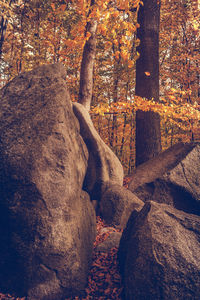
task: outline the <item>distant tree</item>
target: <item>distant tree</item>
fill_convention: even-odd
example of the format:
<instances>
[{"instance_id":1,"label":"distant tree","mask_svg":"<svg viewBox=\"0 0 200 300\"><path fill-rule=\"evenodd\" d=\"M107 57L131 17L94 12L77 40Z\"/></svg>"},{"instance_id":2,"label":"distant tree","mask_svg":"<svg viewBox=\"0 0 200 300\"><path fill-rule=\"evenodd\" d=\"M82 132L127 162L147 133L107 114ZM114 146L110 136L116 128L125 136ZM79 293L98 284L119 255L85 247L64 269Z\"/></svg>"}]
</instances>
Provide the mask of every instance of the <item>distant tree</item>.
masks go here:
<instances>
[{"instance_id":1,"label":"distant tree","mask_svg":"<svg viewBox=\"0 0 200 300\"><path fill-rule=\"evenodd\" d=\"M140 44L137 49L140 54L140 56L136 63L136 88L135 92L137 96L144 97L148 99L154 99L154 101L159 101L159 34L160 12L160 0L143 0L144 5L141 6L138 13L138 23L141 25L137 32L137 36L140 40ZM161 151L160 117L158 113L151 111L146 111L138 110L136 113L136 166L137 166L155 156Z\"/></svg>"},{"instance_id":2,"label":"distant tree","mask_svg":"<svg viewBox=\"0 0 200 300\"><path fill-rule=\"evenodd\" d=\"M87 24L86 26L85 35L87 39L84 46L81 65L80 76L79 102L84 105L89 112L91 103L93 91L93 72L95 59L96 51L96 46L97 42L96 38L97 24L97 20L93 19L91 19ZM91 0L91 2L90 6L92 6L95 4L95 0ZM90 10L89 15L91 12Z\"/></svg>"},{"instance_id":3,"label":"distant tree","mask_svg":"<svg viewBox=\"0 0 200 300\"><path fill-rule=\"evenodd\" d=\"M12 2L14 2L14 0L12 0L8 1L3 3L3 2L0 3L1 7L1 12L0 29L0 58L1 60L2 52L3 45L5 38L5 34L7 29L8 23L8 19L5 12L8 11L11 6Z\"/></svg>"},{"instance_id":4,"label":"distant tree","mask_svg":"<svg viewBox=\"0 0 200 300\"><path fill-rule=\"evenodd\" d=\"M137 24L137 13L142 1L138 0L44 0L0 0L0 10L2 53L0 64L0 87L4 86L10 80L22 72L31 70L38 65L60 62L66 66L67 74L66 80L72 101L79 101L90 111L94 125L103 139L120 158L124 166L126 172L131 173L135 165L135 112L138 111L136 119L137 123L137 165L155 155L160 151L160 117L163 148L167 148L181 139L185 142L199 139L200 114L199 63L200 53L199 48L200 34L198 0L162 0L160 27L159 31L159 5L155 0L151 1L144 0L140 10ZM158 62L158 33L160 38L160 100L158 103L159 95L158 77L159 73ZM135 68L137 60L137 80L135 96ZM141 44L137 48L140 38ZM136 35L138 28L138 39Z\"/></svg>"}]
</instances>

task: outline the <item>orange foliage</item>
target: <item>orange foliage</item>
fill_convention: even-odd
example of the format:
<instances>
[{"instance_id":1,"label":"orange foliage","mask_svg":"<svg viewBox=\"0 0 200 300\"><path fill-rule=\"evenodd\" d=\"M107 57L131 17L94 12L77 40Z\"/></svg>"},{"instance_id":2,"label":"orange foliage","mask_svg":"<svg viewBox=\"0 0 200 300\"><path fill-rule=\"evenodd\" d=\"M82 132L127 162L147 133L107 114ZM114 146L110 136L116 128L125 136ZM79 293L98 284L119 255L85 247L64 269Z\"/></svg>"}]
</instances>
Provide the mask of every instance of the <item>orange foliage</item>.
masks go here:
<instances>
[{"instance_id":1,"label":"orange foliage","mask_svg":"<svg viewBox=\"0 0 200 300\"><path fill-rule=\"evenodd\" d=\"M91 114L97 129L107 144L111 146L123 163L127 174L134 165L133 155L134 151L135 128L134 121L136 109L153 110L160 113L162 118L162 128L163 146L167 147L179 140L188 141L192 139L199 139L199 113L200 109L199 66L200 55L199 46L200 35L198 1L187 0L181 1L162 1L161 14L160 41L160 103L156 103L152 100L142 99L134 96L135 76L135 63L140 54L135 49L140 43L136 35L137 28L141 25L137 24L137 12L143 1L137 0L132 1L124 0L113 1L107 0L98 0L91 7L91 0L74 0L70 1L50 0L40 2L17 0L6 10L7 0L0 0L0 4L3 8L2 12L8 20L8 24L3 49L0 80L3 85L21 72L29 70L40 64L61 62L67 66L67 82L73 102L78 100L79 78L83 47L90 34L86 29L87 22L94 18L98 23L97 36L97 49L94 76L94 85ZM151 76L148 70L145 71L146 76Z\"/></svg>"}]
</instances>

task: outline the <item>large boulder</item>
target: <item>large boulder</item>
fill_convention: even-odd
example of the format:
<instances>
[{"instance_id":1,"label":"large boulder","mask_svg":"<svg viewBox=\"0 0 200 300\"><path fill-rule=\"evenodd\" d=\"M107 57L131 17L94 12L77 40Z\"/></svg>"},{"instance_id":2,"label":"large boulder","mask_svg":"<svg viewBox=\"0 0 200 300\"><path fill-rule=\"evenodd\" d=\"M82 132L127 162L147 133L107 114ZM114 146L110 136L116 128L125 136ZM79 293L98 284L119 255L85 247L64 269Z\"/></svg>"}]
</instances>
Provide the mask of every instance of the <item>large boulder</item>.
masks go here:
<instances>
[{"instance_id":1,"label":"large boulder","mask_svg":"<svg viewBox=\"0 0 200 300\"><path fill-rule=\"evenodd\" d=\"M108 185L103 194L101 199L100 206L100 213L102 217L106 224L114 226L122 229L127 226L126 225L129 218L133 210L137 210L137 211L141 210L144 204L144 202L139 199L139 198L130 191L124 187L116 184L114 185Z\"/></svg>"},{"instance_id":2,"label":"large boulder","mask_svg":"<svg viewBox=\"0 0 200 300\"><path fill-rule=\"evenodd\" d=\"M200 144L196 143L185 144L181 143L175 145L163 152L159 155L138 167L132 176L132 179L129 185L129 189L137 195L143 202L150 200L171 205L176 208L189 213L200 215Z\"/></svg>"},{"instance_id":3,"label":"large boulder","mask_svg":"<svg viewBox=\"0 0 200 300\"><path fill-rule=\"evenodd\" d=\"M88 153L79 131L79 124L72 111L72 106L65 82L66 72L62 64L56 64L39 67L32 71L21 74L4 87L0 92L0 230L0 286L19 295L27 295L27 299L48 300L61 300L79 293L83 290L87 280L88 269L90 264L96 225L95 213L87 192L81 191L87 167Z\"/></svg>"},{"instance_id":4,"label":"large boulder","mask_svg":"<svg viewBox=\"0 0 200 300\"><path fill-rule=\"evenodd\" d=\"M144 206L142 210L138 213L134 211L130 218L121 238L118 256L120 263L120 267L123 279L125 299L130 300L148 300L161 300L176 299L181 300L190 299L195 300L199 299L200 291L200 261L199 257L200 241L200 220L199 216L185 213L165 204L160 204L149 200Z\"/></svg>"},{"instance_id":5,"label":"large boulder","mask_svg":"<svg viewBox=\"0 0 200 300\"><path fill-rule=\"evenodd\" d=\"M103 141L95 129L89 114L87 110L84 107L84 106L78 103L73 103L73 109L76 116L79 121L81 130L81 134L87 146L89 152L89 156L88 167L86 175L84 182L84 188L90 195L92 200L100 201L106 183L114 184L123 185L123 178L124 174L123 172L123 168L119 160L116 156L111 150Z\"/></svg>"}]
</instances>

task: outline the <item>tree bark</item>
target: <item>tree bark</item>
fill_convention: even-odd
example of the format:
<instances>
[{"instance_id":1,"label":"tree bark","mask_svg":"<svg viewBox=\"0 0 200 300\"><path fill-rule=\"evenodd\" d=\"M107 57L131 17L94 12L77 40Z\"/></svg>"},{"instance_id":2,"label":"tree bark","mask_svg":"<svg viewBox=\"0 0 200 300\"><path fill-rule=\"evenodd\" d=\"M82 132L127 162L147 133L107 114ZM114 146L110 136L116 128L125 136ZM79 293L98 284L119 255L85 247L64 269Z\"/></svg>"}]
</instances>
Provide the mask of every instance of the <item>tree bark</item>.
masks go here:
<instances>
[{"instance_id":1,"label":"tree bark","mask_svg":"<svg viewBox=\"0 0 200 300\"><path fill-rule=\"evenodd\" d=\"M3 15L1 18L0 33L0 60L2 55L2 50L5 37L5 33L7 28L7 18L5 21Z\"/></svg>"},{"instance_id":2,"label":"tree bark","mask_svg":"<svg viewBox=\"0 0 200 300\"><path fill-rule=\"evenodd\" d=\"M84 47L81 65L80 78L79 100L79 104L80 103L89 111L90 109L92 97L93 87L93 74L94 66L96 51L96 39L97 21L95 20L91 20L91 21L87 23L86 30L86 34L89 33L90 35L89 39L86 42ZM91 1L91 6L94 5L94 0Z\"/></svg>"},{"instance_id":3,"label":"tree bark","mask_svg":"<svg viewBox=\"0 0 200 300\"><path fill-rule=\"evenodd\" d=\"M2 14L1 18L0 27L0 60L2 55L2 50L5 37L6 30L7 30L8 21ZM13 1L14 0L10 0L9 2L9 6L11 6L11 5Z\"/></svg>"},{"instance_id":4,"label":"tree bark","mask_svg":"<svg viewBox=\"0 0 200 300\"><path fill-rule=\"evenodd\" d=\"M138 29L137 36L140 40L140 44L136 50L140 53L140 57L136 63L136 89L135 91L136 95L150 99L154 98L154 101L159 101L159 34L160 12L160 0L143 0L144 6L140 7L138 15L138 23L140 24L140 28ZM158 154L161 150L160 116L156 113L151 111L146 112L139 110L136 113L136 167Z\"/></svg>"}]
</instances>

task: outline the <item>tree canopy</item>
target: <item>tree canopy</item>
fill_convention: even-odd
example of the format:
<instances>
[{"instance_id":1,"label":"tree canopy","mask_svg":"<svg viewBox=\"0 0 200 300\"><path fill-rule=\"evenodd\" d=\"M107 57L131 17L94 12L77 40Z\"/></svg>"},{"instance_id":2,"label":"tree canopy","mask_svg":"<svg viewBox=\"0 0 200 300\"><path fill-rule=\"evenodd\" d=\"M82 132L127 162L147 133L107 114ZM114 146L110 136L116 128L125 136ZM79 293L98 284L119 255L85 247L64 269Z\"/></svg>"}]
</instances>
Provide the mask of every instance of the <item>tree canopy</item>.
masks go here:
<instances>
[{"instance_id":1,"label":"tree canopy","mask_svg":"<svg viewBox=\"0 0 200 300\"><path fill-rule=\"evenodd\" d=\"M0 0L1 22L0 54L1 58L0 67L0 82L2 86L24 71L28 71L41 64L61 62L66 66L67 72L66 81L71 94L72 101L78 101L82 95L80 91L80 79L81 69L83 65L84 50L92 39L94 47L91 84L93 89L90 93L91 104L90 111L94 123L99 133L105 141L111 147L121 160L127 173L131 172L134 167L135 139L135 116L137 110L150 111L160 114L161 121L162 145L164 149L178 141L199 140L200 110L200 79L199 69L200 47L200 27L199 22L200 12L197 0L162 0L160 15L160 37L159 41L160 49L160 99L135 95L136 62L140 55L138 48L140 41L137 35L137 30L140 26L138 18L138 9L146 3L139 0L130 1L126 0L41 0ZM152 73L148 69L144 71L146 77L151 77ZM86 72L81 78L88 80Z\"/></svg>"}]
</instances>

